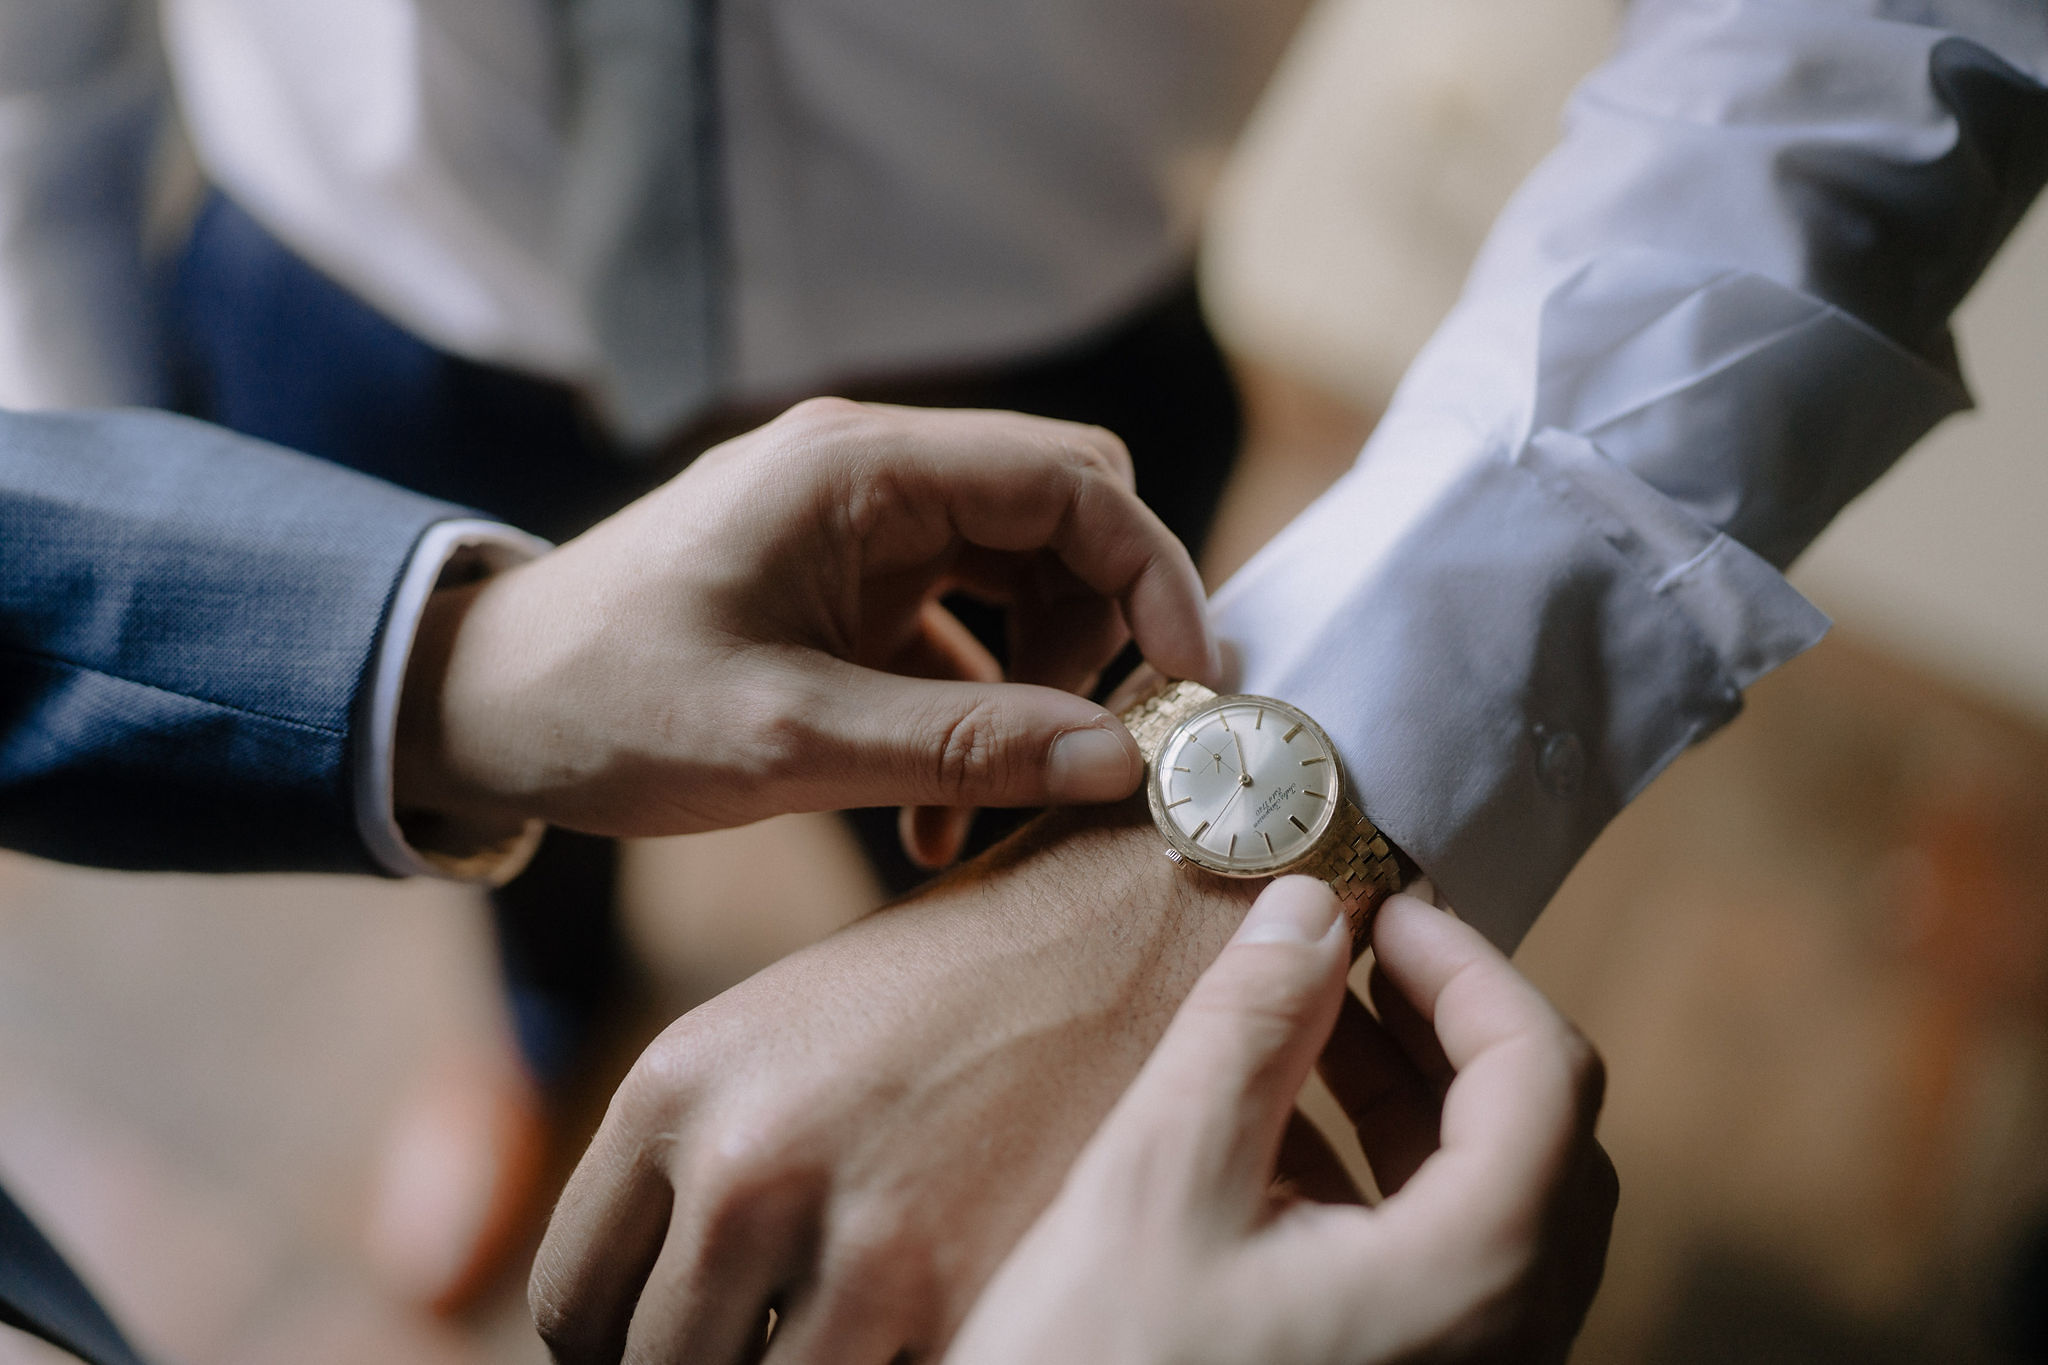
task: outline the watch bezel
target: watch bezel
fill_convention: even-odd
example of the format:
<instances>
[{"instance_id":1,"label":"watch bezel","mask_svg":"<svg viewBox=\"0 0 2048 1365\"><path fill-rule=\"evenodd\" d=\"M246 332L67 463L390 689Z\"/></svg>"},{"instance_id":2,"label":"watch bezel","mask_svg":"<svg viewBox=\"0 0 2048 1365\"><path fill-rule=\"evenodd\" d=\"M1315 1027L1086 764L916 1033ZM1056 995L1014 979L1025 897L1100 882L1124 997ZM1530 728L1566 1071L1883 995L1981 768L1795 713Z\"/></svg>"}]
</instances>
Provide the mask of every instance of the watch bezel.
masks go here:
<instances>
[{"instance_id":1,"label":"watch bezel","mask_svg":"<svg viewBox=\"0 0 2048 1365\"><path fill-rule=\"evenodd\" d=\"M1250 880L1280 876L1312 860L1323 845L1342 803L1348 799L1347 782L1337 752L1326 731L1308 714L1287 701L1259 694L1235 693L1215 696L1174 723L1162 738L1147 766L1146 785L1148 806L1154 824L1172 852L1184 861L1216 875ZM1185 836L1166 813L1162 763L1178 736L1211 712L1246 703L1283 713L1312 733L1330 757L1332 789L1317 820L1297 855L1254 868L1218 864L1213 854Z\"/></svg>"}]
</instances>

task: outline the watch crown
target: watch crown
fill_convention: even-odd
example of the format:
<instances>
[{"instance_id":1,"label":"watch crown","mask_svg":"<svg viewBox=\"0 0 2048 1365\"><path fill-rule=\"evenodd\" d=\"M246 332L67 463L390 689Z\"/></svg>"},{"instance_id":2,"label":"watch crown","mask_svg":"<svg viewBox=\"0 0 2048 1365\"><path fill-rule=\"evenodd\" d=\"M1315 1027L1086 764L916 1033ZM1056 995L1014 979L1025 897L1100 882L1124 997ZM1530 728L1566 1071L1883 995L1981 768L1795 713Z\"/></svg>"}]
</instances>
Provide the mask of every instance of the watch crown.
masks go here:
<instances>
[{"instance_id":1,"label":"watch crown","mask_svg":"<svg viewBox=\"0 0 2048 1365\"><path fill-rule=\"evenodd\" d=\"M1174 863L1178 865L1184 863L1185 859L1183 854L1176 850L1170 847L1163 850L1167 858Z\"/></svg>"}]
</instances>

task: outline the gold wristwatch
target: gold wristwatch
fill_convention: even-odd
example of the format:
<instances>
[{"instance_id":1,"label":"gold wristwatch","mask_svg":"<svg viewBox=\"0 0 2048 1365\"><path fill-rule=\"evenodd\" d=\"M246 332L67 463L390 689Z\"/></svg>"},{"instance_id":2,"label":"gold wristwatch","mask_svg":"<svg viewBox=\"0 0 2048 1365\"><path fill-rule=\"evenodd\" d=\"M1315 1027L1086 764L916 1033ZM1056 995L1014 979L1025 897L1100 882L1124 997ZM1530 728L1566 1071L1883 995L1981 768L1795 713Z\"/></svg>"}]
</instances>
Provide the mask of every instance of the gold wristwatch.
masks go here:
<instances>
[{"instance_id":1,"label":"gold wristwatch","mask_svg":"<svg viewBox=\"0 0 2048 1365\"><path fill-rule=\"evenodd\" d=\"M1144 755L1149 808L1173 861L1224 876L1256 879L1296 872L1326 880L1343 902L1356 942L1363 944L1374 908L1408 879L1406 860L1349 796L1337 752L1322 728L1298 708L1273 698L1244 694L1220 695L1194 681L1161 681L1128 707L1120 716Z\"/></svg>"}]
</instances>

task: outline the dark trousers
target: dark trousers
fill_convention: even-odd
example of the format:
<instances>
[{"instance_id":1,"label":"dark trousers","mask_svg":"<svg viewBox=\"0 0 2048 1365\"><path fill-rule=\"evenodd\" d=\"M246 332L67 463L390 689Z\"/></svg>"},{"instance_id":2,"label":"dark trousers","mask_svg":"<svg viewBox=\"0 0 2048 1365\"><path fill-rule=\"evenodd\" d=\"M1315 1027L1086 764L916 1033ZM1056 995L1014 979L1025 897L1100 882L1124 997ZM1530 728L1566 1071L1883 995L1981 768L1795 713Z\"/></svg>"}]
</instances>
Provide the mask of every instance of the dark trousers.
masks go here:
<instances>
[{"instance_id":1,"label":"dark trousers","mask_svg":"<svg viewBox=\"0 0 2048 1365\"><path fill-rule=\"evenodd\" d=\"M232 203L217 194L206 204L167 282L170 348L182 411L474 508L559 542L678 472L700 450L771 417L776 409L718 412L650 458L630 458L593 422L576 396L559 384L449 355L413 336L294 255ZM1191 278L1180 279L1114 325L1052 353L994 368L840 385L841 396L930 406L1002 408L1107 426L1130 446L1140 494L1184 541L1198 548L1237 450L1241 419L1230 375L1200 312ZM565 1064L624 961L615 913L616 851L611 841L553 830L528 873L493 895L501 953L522 1047L543 1079ZM922 878L897 847L893 811L851 815L885 885L900 893ZM1000 614L977 604L958 603L962 617L1001 658ZM984 818L976 832L981 845L1013 821Z\"/></svg>"}]
</instances>

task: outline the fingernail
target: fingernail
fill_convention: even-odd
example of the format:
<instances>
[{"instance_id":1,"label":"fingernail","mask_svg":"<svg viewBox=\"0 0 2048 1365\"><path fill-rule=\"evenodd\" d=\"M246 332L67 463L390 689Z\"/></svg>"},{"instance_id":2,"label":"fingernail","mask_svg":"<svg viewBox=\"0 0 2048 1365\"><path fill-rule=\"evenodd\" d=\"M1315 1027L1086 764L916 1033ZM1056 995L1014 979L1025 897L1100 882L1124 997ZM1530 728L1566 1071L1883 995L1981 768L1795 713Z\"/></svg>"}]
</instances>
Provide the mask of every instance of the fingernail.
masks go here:
<instances>
[{"instance_id":1,"label":"fingernail","mask_svg":"<svg viewBox=\"0 0 2048 1365\"><path fill-rule=\"evenodd\" d=\"M1051 800L1081 802L1114 800L1130 793L1139 773L1128 738L1104 727L1067 730L1053 741L1047 760L1047 786Z\"/></svg>"},{"instance_id":2,"label":"fingernail","mask_svg":"<svg viewBox=\"0 0 2048 1365\"><path fill-rule=\"evenodd\" d=\"M1278 879L1257 898L1233 938L1232 943L1319 943L1333 928L1340 912L1338 900L1325 883L1305 876L1288 876Z\"/></svg>"}]
</instances>

